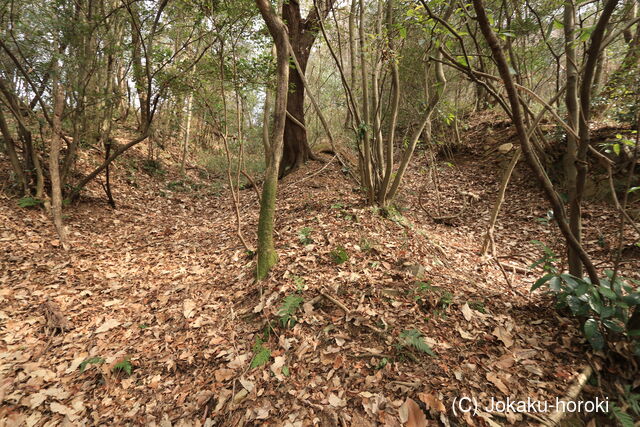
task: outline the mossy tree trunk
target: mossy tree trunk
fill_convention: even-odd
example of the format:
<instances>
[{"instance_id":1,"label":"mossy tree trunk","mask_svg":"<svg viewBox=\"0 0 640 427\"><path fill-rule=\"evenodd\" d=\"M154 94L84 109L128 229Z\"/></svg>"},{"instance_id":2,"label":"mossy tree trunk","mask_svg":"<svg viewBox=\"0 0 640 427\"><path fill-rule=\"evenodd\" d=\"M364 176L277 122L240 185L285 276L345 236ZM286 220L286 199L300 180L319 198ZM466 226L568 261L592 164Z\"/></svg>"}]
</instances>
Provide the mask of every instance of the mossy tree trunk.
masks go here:
<instances>
[{"instance_id":1,"label":"mossy tree trunk","mask_svg":"<svg viewBox=\"0 0 640 427\"><path fill-rule=\"evenodd\" d=\"M268 141L265 141L265 152L266 168L261 201L258 228L258 238L256 280L262 280L267 276L270 270L277 262L277 255L274 244L273 233L277 189L278 173L283 151L283 140L286 114L289 71L289 62L287 33L285 25L271 6L268 0L255 0L259 10L265 22L274 41L277 61L276 75L277 79L275 95L275 103L273 125ZM268 114L265 114L264 127L268 126Z\"/></svg>"}]
</instances>

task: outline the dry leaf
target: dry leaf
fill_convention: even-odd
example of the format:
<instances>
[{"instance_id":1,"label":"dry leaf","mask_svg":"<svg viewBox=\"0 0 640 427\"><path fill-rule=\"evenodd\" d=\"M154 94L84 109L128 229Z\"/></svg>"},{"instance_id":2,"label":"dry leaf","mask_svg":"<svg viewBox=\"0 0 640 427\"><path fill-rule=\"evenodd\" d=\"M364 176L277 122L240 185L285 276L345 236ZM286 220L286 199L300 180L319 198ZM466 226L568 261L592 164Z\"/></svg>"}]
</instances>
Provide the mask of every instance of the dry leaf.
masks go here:
<instances>
[{"instance_id":1,"label":"dry leaf","mask_svg":"<svg viewBox=\"0 0 640 427\"><path fill-rule=\"evenodd\" d=\"M511 335L504 327L500 326L499 326L494 329L493 334L495 336L500 340L502 341L505 346L505 347L509 348L513 343L513 339Z\"/></svg>"},{"instance_id":2,"label":"dry leaf","mask_svg":"<svg viewBox=\"0 0 640 427\"><path fill-rule=\"evenodd\" d=\"M50 410L53 412L68 416L71 418L74 414L76 412L72 409L68 407L57 402L52 402L50 405Z\"/></svg>"},{"instance_id":3,"label":"dry leaf","mask_svg":"<svg viewBox=\"0 0 640 427\"><path fill-rule=\"evenodd\" d=\"M438 412L446 412L446 407L438 397L432 394L428 393L419 393L418 396L421 401L426 404L427 408L434 410Z\"/></svg>"},{"instance_id":4,"label":"dry leaf","mask_svg":"<svg viewBox=\"0 0 640 427\"><path fill-rule=\"evenodd\" d=\"M488 380L492 383L503 393L508 396L510 394L508 388L496 374L492 372L488 372L486 376L487 380Z\"/></svg>"},{"instance_id":5,"label":"dry leaf","mask_svg":"<svg viewBox=\"0 0 640 427\"><path fill-rule=\"evenodd\" d=\"M469 307L468 303L466 303L461 307L461 311L465 319L465 320L469 321L472 319L473 315L473 310Z\"/></svg>"},{"instance_id":6,"label":"dry leaf","mask_svg":"<svg viewBox=\"0 0 640 427\"><path fill-rule=\"evenodd\" d=\"M106 332L120 325L119 321L115 319L108 319L103 322L103 324L97 329L96 329L95 333L98 334Z\"/></svg>"},{"instance_id":7,"label":"dry leaf","mask_svg":"<svg viewBox=\"0 0 640 427\"><path fill-rule=\"evenodd\" d=\"M346 406L346 402L345 400L340 398L336 395L332 393L328 395L328 398L329 404L334 407L342 407Z\"/></svg>"},{"instance_id":8,"label":"dry leaf","mask_svg":"<svg viewBox=\"0 0 640 427\"><path fill-rule=\"evenodd\" d=\"M407 427L426 427L428 424L426 417L424 413L416 402L410 398L407 398L404 403L399 409L400 419L403 424L406 424Z\"/></svg>"},{"instance_id":9,"label":"dry leaf","mask_svg":"<svg viewBox=\"0 0 640 427\"><path fill-rule=\"evenodd\" d=\"M183 303L183 314L186 319L188 319L192 318L195 314L196 302L191 299L185 299Z\"/></svg>"},{"instance_id":10,"label":"dry leaf","mask_svg":"<svg viewBox=\"0 0 640 427\"><path fill-rule=\"evenodd\" d=\"M223 368L215 371L214 370L214 375L217 382L222 382L228 380L234 376L234 372L236 372L232 369L227 369Z\"/></svg>"}]
</instances>

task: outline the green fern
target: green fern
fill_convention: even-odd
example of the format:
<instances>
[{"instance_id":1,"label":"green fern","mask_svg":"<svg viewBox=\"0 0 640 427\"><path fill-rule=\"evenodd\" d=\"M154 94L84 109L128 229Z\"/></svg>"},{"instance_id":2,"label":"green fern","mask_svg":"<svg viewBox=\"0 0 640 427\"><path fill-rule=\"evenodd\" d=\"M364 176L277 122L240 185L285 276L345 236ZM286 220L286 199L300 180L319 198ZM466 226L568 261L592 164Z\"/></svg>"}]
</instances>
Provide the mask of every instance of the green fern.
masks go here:
<instances>
[{"instance_id":1,"label":"green fern","mask_svg":"<svg viewBox=\"0 0 640 427\"><path fill-rule=\"evenodd\" d=\"M425 342L421 332L416 329L412 329L408 330L401 331L399 338L401 347L412 347L420 352L425 353L431 356L436 356L429 345Z\"/></svg>"},{"instance_id":2,"label":"green fern","mask_svg":"<svg viewBox=\"0 0 640 427\"><path fill-rule=\"evenodd\" d=\"M280 322L283 328L289 328L294 326L296 322L295 318L293 317L295 313L303 302L303 298L297 295L289 295L284 298L283 303L278 312L278 316L280 317Z\"/></svg>"},{"instance_id":3,"label":"green fern","mask_svg":"<svg viewBox=\"0 0 640 427\"><path fill-rule=\"evenodd\" d=\"M127 375L131 375L133 367L133 366L128 356L126 358L119 362L115 364L112 368L112 372L115 374L122 373L126 373Z\"/></svg>"},{"instance_id":4,"label":"green fern","mask_svg":"<svg viewBox=\"0 0 640 427\"><path fill-rule=\"evenodd\" d=\"M84 372L84 371L88 365L93 364L103 364L105 361L105 359L100 357L91 357L81 362L79 366L80 372Z\"/></svg>"},{"instance_id":5,"label":"green fern","mask_svg":"<svg viewBox=\"0 0 640 427\"><path fill-rule=\"evenodd\" d=\"M254 355L249 368L253 369L265 365L269 360L271 356L270 349L264 346L262 340L257 339L253 347Z\"/></svg>"},{"instance_id":6,"label":"green fern","mask_svg":"<svg viewBox=\"0 0 640 427\"><path fill-rule=\"evenodd\" d=\"M41 206L44 203L43 200L31 197L24 197L18 200L18 206L22 208L26 208L37 207Z\"/></svg>"},{"instance_id":7,"label":"green fern","mask_svg":"<svg viewBox=\"0 0 640 427\"><path fill-rule=\"evenodd\" d=\"M610 416L612 419L616 419L623 427L634 427L634 422L631 416L624 411L614 403L611 404Z\"/></svg>"}]
</instances>

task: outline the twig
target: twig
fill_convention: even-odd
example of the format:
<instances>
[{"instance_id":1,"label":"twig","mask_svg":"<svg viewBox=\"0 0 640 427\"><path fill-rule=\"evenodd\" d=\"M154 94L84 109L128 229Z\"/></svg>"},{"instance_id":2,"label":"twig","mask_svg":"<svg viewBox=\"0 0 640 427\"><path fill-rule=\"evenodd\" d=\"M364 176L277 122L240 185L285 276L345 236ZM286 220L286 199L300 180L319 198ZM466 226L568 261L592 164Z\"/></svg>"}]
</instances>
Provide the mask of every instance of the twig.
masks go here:
<instances>
[{"instance_id":1,"label":"twig","mask_svg":"<svg viewBox=\"0 0 640 427\"><path fill-rule=\"evenodd\" d=\"M579 395L587 381L593 373L593 369L590 365L586 365L582 370L573 384L568 390L564 398L561 399L562 402L569 402L574 400ZM552 414L544 425L552 427L559 425L567 412L557 412L557 411Z\"/></svg>"},{"instance_id":2,"label":"twig","mask_svg":"<svg viewBox=\"0 0 640 427\"><path fill-rule=\"evenodd\" d=\"M329 166L337 156L338 155L334 155L322 168L315 172L305 177L294 183L295 184L299 184L319 174Z\"/></svg>"},{"instance_id":3,"label":"twig","mask_svg":"<svg viewBox=\"0 0 640 427\"><path fill-rule=\"evenodd\" d=\"M321 295L327 299L332 302L340 308L347 314L351 313L350 309L347 307L341 302L329 294L324 291L321 291Z\"/></svg>"}]
</instances>

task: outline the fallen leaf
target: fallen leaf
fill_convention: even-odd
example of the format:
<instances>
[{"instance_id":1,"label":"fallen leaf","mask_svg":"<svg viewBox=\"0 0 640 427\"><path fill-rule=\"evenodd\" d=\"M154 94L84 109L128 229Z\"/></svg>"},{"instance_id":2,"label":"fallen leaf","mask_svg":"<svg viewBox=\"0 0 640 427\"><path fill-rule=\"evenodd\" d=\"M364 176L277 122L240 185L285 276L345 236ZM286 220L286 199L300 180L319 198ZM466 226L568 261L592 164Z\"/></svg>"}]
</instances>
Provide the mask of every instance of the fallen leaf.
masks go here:
<instances>
[{"instance_id":1,"label":"fallen leaf","mask_svg":"<svg viewBox=\"0 0 640 427\"><path fill-rule=\"evenodd\" d=\"M426 404L427 408L434 410L438 412L446 412L446 407L438 397L432 394L428 393L419 393L418 396L421 401Z\"/></svg>"},{"instance_id":2,"label":"fallen leaf","mask_svg":"<svg viewBox=\"0 0 640 427\"><path fill-rule=\"evenodd\" d=\"M505 346L505 347L509 348L513 343L513 339L511 335L504 327L500 326L499 326L494 329L494 330L492 334L502 341Z\"/></svg>"},{"instance_id":3,"label":"fallen leaf","mask_svg":"<svg viewBox=\"0 0 640 427\"><path fill-rule=\"evenodd\" d=\"M73 417L73 416L75 412L74 410L68 407L57 402L52 402L50 405L50 410L53 412L57 413L71 417Z\"/></svg>"},{"instance_id":4,"label":"fallen leaf","mask_svg":"<svg viewBox=\"0 0 640 427\"><path fill-rule=\"evenodd\" d=\"M488 372L486 376L487 380L488 380L492 383L503 393L508 396L510 394L508 388L496 374L492 372Z\"/></svg>"},{"instance_id":5,"label":"fallen leaf","mask_svg":"<svg viewBox=\"0 0 640 427\"><path fill-rule=\"evenodd\" d=\"M183 303L183 314L186 319L192 318L195 314L196 302L191 299L185 299Z\"/></svg>"},{"instance_id":6,"label":"fallen leaf","mask_svg":"<svg viewBox=\"0 0 640 427\"><path fill-rule=\"evenodd\" d=\"M461 308L461 311L466 321L470 321L472 319L473 315L473 311L466 302Z\"/></svg>"},{"instance_id":7,"label":"fallen leaf","mask_svg":"<svg viewBox=\"0 0 640 427\"><path fill-rule=\"evenodd\" d=\"M115 319L108 319L103 322L103 324L97 329L96 329L95 333L98 334L106 332L120 325L119 321Z\"/></svg>"},{"instance_id":8,"label":"fallen leaf","mask_svg":"<svg viewBox=\"0 0 640 427\"><path fill-rule=\"evenodd\" d=\"M402 423L406 424L407 427L426 427L428 423L425 415L416 402L410 398L407 398L403 404L399 409L400 419Z\"/></svg>"},{"instance_id":9,"label":"fallen leaf","mask_svg":"<svg viewBox=\"0 0 640 427\"><path fill-rule=\"evenodd\" d=\"M334 407L342 407L346 406L346 402L345 400L340 398L336 395L332 393L328 395L328 398L329 404Z\"/></svg>"},{"instance_id":10,"label":"fallen leaf","mask_svg":"<svg viewBox=\"0 0 640 427\"><path fill-rule=\"evenodd\" d=\"M235 370L231 369L222 368L215 371L214 370L214 375L217 382L222 382L228 380L234 376L234 371Z\"/></svg>"}]
</instances>

